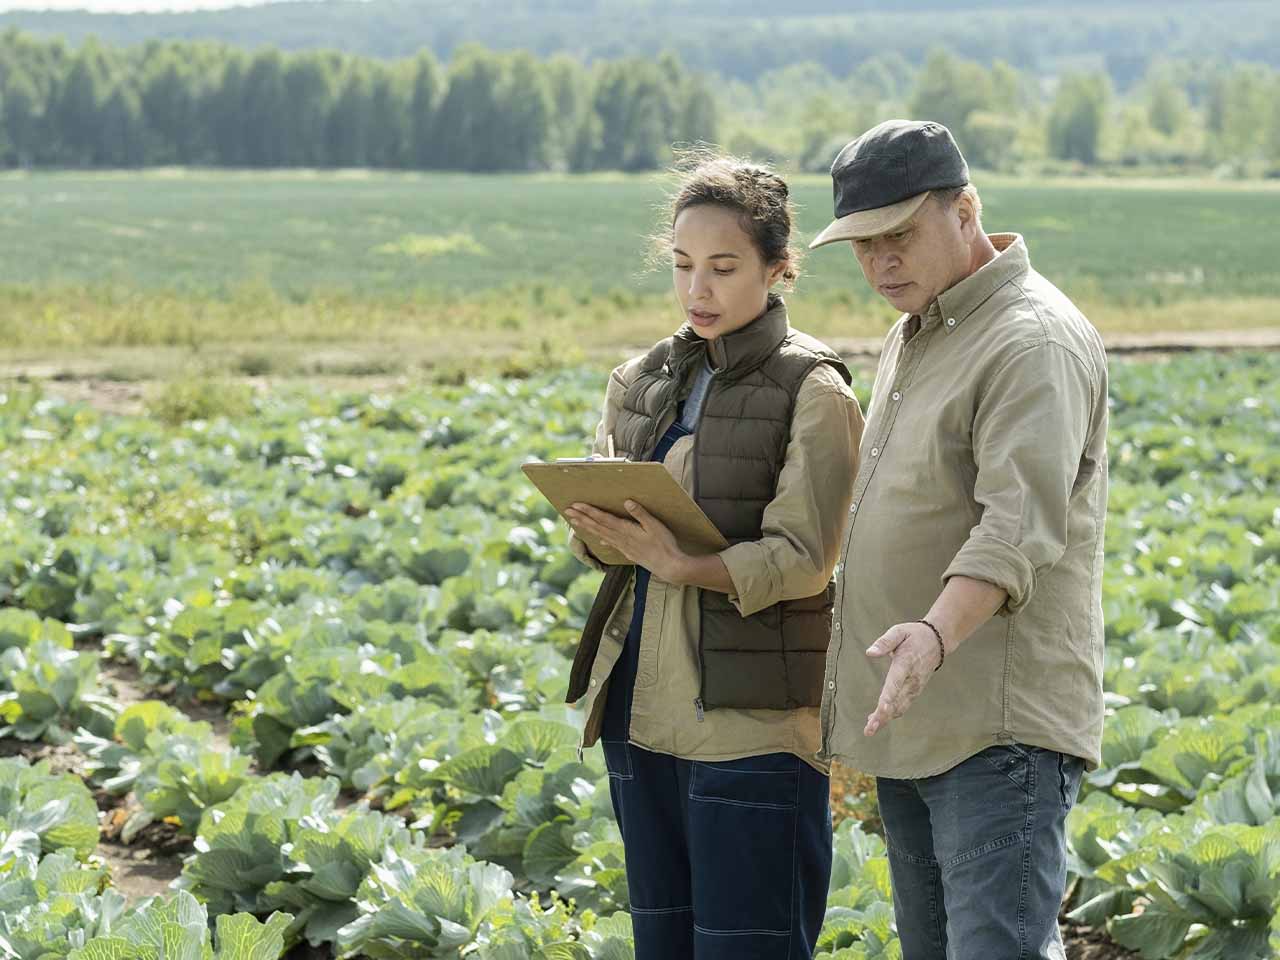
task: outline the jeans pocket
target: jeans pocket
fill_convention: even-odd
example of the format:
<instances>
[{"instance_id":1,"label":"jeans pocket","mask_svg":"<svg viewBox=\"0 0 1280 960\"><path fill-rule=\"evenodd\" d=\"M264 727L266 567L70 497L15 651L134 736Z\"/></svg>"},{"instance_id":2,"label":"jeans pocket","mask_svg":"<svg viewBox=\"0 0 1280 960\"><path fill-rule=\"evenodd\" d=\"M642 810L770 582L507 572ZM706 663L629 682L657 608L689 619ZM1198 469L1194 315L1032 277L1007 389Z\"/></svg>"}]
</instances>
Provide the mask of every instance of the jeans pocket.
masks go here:
<instances>
[{"instance_id":1,"label":"jeans pocket","mask_svg":"<svg viewBox=\"0 0 1280 960\"><path fill-rule=\"evenodd\" d=\"M776 753L731 761L715 762L692 761L691 766L688 793L689 800L719 803L740 807L751 807L778 810L794 810L798 803L800 758L792 754Z\"/></svg>"},{"instance_id":2,"label":"jeans pocket","mask_svg":"<svg viewBox=\"0 0 1280 960\"><path fill-rule=\"evenodd\" d=\"M1041 748L1012 743L991 746L978 754L991 768L1003 774L1029 797L1035 794L1035 772L1037 756Z\"/></svg>"},{"instance_id":3,"label":"jeans pocket","mask_svg":"<svg viewBox=\"0 0 1280 960\"><path fill-rule=\"evenodd\" d=\"M793 755L775 754L724 762L691 762L688 792L688 816L691 860L694 865L695 900L699 904L696 931L703 944L697 953L715 957L774 957L786 952L786 943L777 941L792 934L794 916L796 872L803 845L797 843L798 819L806 815L798 798L802 779L797 765L803 762Z\"/></svg>"},{"instance_id":4,"label":"jeans pocket","mask_svg":"<svg viewBox=\"0 0 1280 960\"><path fill-rule=\"evenodd\" d=\"M1044 752L1044 748L1037 746L1013 742L1001 746L1020 756L1027 761L1031 761L1040 754Z\"/></svg>"},{"instance_id":5,"label":"jeans pocket","mask_svg":"<svg viewBox=\"0 0 1280 960\"><path fill-rule=\"evenodd\" d=\"M1086 762L1081 758L1071 755L1059 753L1058 758L1060 797L1063 813L1069 813L1076 801L1083 777Z\"/></svg>"},{"instance_id":6,"label":"jeans pocket","mask_svg":"<svg viewBox=\"0 0 1280 960\"><path fill-rule=\"evenodd\" d=\"M601 740L606 769L611 778L622 780L630 780L634 778L629 743L624 741Z\"/></svg>"}]
</instances>

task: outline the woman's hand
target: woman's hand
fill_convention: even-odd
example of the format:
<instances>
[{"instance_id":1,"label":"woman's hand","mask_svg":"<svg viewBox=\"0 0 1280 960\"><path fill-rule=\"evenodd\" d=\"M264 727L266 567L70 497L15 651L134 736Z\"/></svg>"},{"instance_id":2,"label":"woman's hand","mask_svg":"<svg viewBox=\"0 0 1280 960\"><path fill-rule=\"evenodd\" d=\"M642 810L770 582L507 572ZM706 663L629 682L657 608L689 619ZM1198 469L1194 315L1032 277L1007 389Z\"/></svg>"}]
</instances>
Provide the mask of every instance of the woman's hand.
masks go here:
<instances>
[{"instance_id":1,"label":"woman's hand","mask_svg":"<svg viewBox=\"0 0 1280 960\"><path fill-rule=\"evenodd\" d=\"M666 526L636 502L629 500L624 503L631 519L617 516L583 503L575 503L564 513L578 536L589 535L603 541L623 554L629 561L650 571L653 576L667 583L682 584L690 557L681 550L675 538Z\"/></svg>"}]
</instances>

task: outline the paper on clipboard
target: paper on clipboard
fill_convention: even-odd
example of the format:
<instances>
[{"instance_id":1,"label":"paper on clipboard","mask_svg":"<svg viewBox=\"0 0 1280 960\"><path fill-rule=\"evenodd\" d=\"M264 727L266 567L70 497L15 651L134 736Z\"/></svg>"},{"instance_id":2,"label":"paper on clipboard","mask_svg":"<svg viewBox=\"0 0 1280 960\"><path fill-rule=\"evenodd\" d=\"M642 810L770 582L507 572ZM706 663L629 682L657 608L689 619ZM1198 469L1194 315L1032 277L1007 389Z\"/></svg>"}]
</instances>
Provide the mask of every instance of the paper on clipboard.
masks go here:
<instances>
[{"instance_id":1,"label":"paper on clipboard","mask_svg":"<svg viewBox=\"0 0 1280 960\"><path fill-rule=\"evenodd\" d=\"M634 462L616 458L588 458L583 460L534 461L522 465L522 471L562 516L572 503L585 503L619 516L628 516L623 502L630 500L637 502L668 527L684 550L695 555L715 553L728 547L729 543L696 503L659 462ZM617 565L631 563L624 555L600 541L585 536L584 540L593 555L603 563Z\"/></svg>"}]
</instances>

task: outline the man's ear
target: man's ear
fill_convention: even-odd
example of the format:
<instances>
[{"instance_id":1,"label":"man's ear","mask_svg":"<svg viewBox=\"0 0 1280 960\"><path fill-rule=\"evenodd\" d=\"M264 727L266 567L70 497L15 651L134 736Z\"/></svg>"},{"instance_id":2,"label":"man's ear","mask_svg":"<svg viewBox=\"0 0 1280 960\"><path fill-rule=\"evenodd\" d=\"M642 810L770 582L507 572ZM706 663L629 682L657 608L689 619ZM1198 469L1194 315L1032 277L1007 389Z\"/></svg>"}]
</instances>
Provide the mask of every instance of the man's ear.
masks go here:
<instances>
[{"instance_id":1,"label":"man's ear","mask_svg":"<svg viewBox=\"0 0 1280 960\"><path fill-rule=\"evenodd\" d=\"M956 201L956 213L959 218L962 232L966 239L971 239L977 231L977 225L978 221L976 208L972 197L968 192L960 194Z\"/></svg>"},{"instance_id":2,"label":"man's ear","mask_svg":"<svg viewBox=\"0 0 1280 960\"><path fill-rule=\"evenodd\" d=\"M789 260L779 260L770 267L767 274L768 284L771 287L783 278L788 268L789 264Z\"/></svg>"}]
</instances>

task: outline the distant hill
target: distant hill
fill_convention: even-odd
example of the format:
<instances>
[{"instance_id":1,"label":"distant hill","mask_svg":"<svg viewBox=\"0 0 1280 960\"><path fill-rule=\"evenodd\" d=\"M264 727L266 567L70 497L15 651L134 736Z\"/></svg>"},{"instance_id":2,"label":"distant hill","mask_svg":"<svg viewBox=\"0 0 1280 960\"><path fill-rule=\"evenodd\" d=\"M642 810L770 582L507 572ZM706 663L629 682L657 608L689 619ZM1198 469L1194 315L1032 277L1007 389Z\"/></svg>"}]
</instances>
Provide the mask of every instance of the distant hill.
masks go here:
<instances>
[{"instance_id":1,"label":"distant hill","mask_svg":"<svg viewBox=\"0 0 1280 960\"><path fill-rule=\"evenodd\" d=\"M291 2L213 11L157 14L92 14L84 12L13 12L0 14L0 30L11 26L42 35L57 35L76 45L91 35L111 44L137 44L153 39L208 39L248 48L274 46L287 50L326 48L387 58L407 56L426 46L445 59L461 44L473 41L495 49L526 48L541 56L562 52L584 61L673 50L688 66L748 81L769 70L808 59L842 76L872 55L894 51L918 63L933 44L944 44L959 55L983 61L998 59L1046 73L1073 66L1105 66L1121 89L1142 73L1149 60L1163 56L1257 61L1280 66L1280 4L1270 0L1229 0L1191 3L1162 0L1072 0L1066 3L917 0L803 0L781 4L774 0L537 0L329 0L325 2Z\"/></svg>"}]
</instances>

